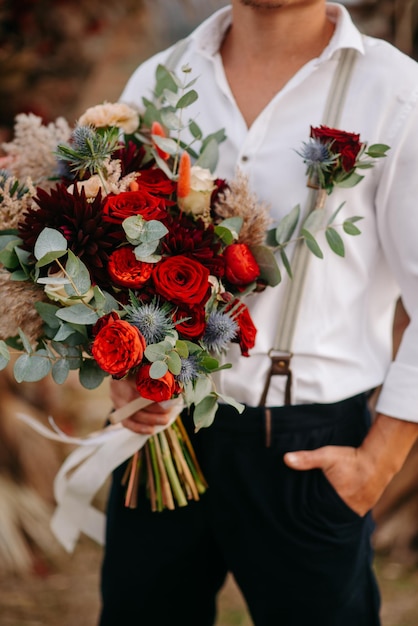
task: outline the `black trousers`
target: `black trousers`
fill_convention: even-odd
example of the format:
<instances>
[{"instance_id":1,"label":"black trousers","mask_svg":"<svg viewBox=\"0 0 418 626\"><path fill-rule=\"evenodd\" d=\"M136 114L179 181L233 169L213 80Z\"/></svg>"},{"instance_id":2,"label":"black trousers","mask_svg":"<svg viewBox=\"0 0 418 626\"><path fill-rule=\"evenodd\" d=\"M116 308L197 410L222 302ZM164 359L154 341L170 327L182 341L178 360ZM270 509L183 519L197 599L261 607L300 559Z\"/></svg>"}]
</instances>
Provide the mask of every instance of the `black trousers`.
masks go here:
<instances>
[{"instance_id":1,"label":"black trousers","mask_svg":"<svg viewBox=\"0 0 418 626\"><path fill-rule=\"evenodd\" d=\"M199 502L175 511L151 513L145 497L136 510L124 509L120 482L123 466L115 472L108 505L107 543L102 574L103 609L99 626L166 626L173 623L188 626L213 626L216 616L216 596L228 571L232 572L245 598L255 626L379 626L379 595L372 570L371 536L373 524L370 514L362 519L343 502L320 470L297 472L284 465L283 454L287 451L316 448L327 444L359 446L369 427L369 417L364 394L332 405L303 405L272 409L271 445L267 447L264 409L247 409L242 416L229 407L221 407L212 426L197 433L192 439L209 483L209 489Z\"/></svg>"}]
</instances>

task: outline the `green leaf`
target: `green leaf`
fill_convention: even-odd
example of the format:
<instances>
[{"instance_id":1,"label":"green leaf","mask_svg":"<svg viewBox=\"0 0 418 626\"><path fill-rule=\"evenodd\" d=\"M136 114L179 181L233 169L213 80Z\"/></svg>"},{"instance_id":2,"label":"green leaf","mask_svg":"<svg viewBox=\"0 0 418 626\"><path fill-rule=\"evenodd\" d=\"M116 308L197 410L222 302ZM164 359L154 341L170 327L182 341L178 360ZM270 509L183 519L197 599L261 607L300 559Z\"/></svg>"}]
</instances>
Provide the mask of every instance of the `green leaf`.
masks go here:
<instances>
[{"instance_id":1,"label":"green leaf","mask_svg":"<svg viewBox=\"0 0 418 626\"><path fill-rule=\"evenodd\" d=\"M198 379L194 385L194 393L193 402L198 405L202 400L212 392L212 382L207 376L203 376Z\"/></svg>"},{"instance_id":2,"label":"green leaf","mask_svg":"<svg viewBox=\"0 0 418 626\"><path fill-rule=\"evenodd\" d=\"M215 140L217 144L219 144L226 140L226 136L225 129L224 130L223 128L219 130L206 136L202 143L201 151L203 151L207 145L207 144L213 140Z\"/></svg>"},{"instance_id":3,"label":"green leaf","mask_svg":"<svg viewBox=\"0 0 418 626\"><path fill-rule=\"evenodd\" d=\"M16 361L14 365L14 376L17 382L36 382L48 375L51 370L51 363L45 350L39 350L38 352L32 355L26 354L21 355Z\"/></svg>"},{"instance_id":4,"label":"green leaf","mask_svg":"<svg viewBox=\"0 0 418 626\"><path fill-rule=\"evenodd\" d=\"M174 112L170 111L163 111L161 114L161 119L164 125L167 129L177 131L182 129L182 123L180 119Z\"/></svg>"},{"instance_id":5,"label":"green leaf","mask_svg":"<svg viewBox=\"0 0 418 626\"><path fill-rule=\"evenodd\" d=\"M55 383L59 384L63 384L67 379L70 371L70 367L68 362L65 358L57 360L52 367L52 377Z\"/></svg>"},{"instance_id":6,"label":"green leaf","mask_svg":"<svg viewBox=\"0 0 418 626\"><path fill-rule=\"evenodd\" d=\"M68 245L66 238L57 230L46 227L42 230L36 241L34 249L34 255L38 262L38 266L40 266L40 262L47 256L53 260L62 256L66 253Z\"/></svg>"},{"instance_id":7,"label":"green leaf","mask_svg":"<svg viewBox=\"0 0 418 626\"><path fill-rule=\"evenodd\" d=\"M323 209L313 209L308 215L302 224L302 228L308 230L309 232L313 231L316 232L321 226L323 222L324 218L324 213Z\"/></svg>"},{"instance_id":8,"label":"green leaf","mask_svg":"<svg viewBox=\"0 0 418 626\"><path fill-rule=\"evenodd\" d=\"M374 144L370 146L366 150L365 154L373 158L378 158L386 156L386 153L390 148L391 147L385 144Z\"/></svg>"},{"instance_id":9,"label":"green leaf","mask_svg":"<svg viewBox=\"0 0 418 626\"><path fill-rule=\"evenodd\" d=\"M75 332L74 328L68 324L62 323L56 334L54 335L53 339L57 342L61 342L67 340L70 336L74 334Z\"/></svg>"},{"instance_id":10,"label":"green leaf","mask_svg":"<svg viewBox=\"0 0 418 626\"><path fill-rule=\"evenodd\" d=\"M166 362L164 361L158 360L160 361L154 361L151 366L149 372L150 377L154 379L157 379L161 378L166 374L168 370L168 366Z\"/></svg>"},{"instance_id":11,"label":"green leaf","mask_svg":"<svg viewBox=\"0 0 418 626\"><path fill-rule=\"evenodd\" d=\"M151 362L162 361L165 359L168 349L171 349L171 345L162 342L154 344L150 344L146 347L145 351L145 355L147 359Z\"/></svg>"},{"instance_id":12,"label":"green leaf","mask_svg":"<svg viewBox=\"0 0 418 626\"><path fill-rule=\"evenodd\" d=\"M172 350L172 351L168 353L167 364L169 371L174 375L179 375L181 371L181 359L178 353L174 350Z\"/></svg>"},{"instance_id":13,"label":"green leaf","mask_svg":"<svg viewBox=\"0 0 418 626\"><path fill-rule=\"evenodd\" d=\"M196 165L210 170L212 173L215 169L219 158L219 150L217 140L213 139L209 141L200 154L200 155L196 162Z\"/></svg>"},{"instance_id":14,"label":"green leaf","mask_svg":"<svg viewBox=\"0 0 418 626\"><path fill-rule=\"evenodd\" d=\"M181 358L187 358L189 355L189 350L186 342L182 340L177 340L175 346L175 348L177 352Z\"/></svg>"},{"instance_id":15,"label":"green leaf","mask_svg":"<svg viewBox=\"0 0 418 626\"><path fill-rule=\"evenodd\" d=\"M193 414L193 419L195 426L195 430L197 431L201 428L205 428L210 426L213 422L218 408L218 403L216 397L212 395L206 397L200 402L195 406Z\"/></svg>"},{"instance_id":16,"label":"green leaf","mask_svg":"<svg viewBox=\"0 0 418 626\"><path fill-rule=\"evenodd\" d=\"M283 249L281 250L280 251L280 255L285 269L289 277L289 278L293 278L293 275L290 262L286 253L284 249Z\"/></svg>"},{"instance_id":17,"label":"green leaf","mask_svg":"<svg viewBox=\"0 0 418 626\"><path fill-rule=\"evenodd\" d=\"M176 107L178 109L182 109L188 107L198 99L198 94L195 90L191 90L187 92L178 100Z\"/></svg>"},{"instance_id":18,"label":"green leaf","mask_svg":"<svg viewBox=\"0 0 418 626\"><path fill-rule=\"evenodd\" d=\"M250 249L260 269L260 279L261 279L271 286L277 286L281 281L281 275L276 258L271 249L265 246L257 245L259 246L251 246Z\"/></svg>"},{"instance_id":19,"label":"green leaf","mask_svg":"<svg viewBox=\"0 0 418 626\"><path fill-rule=\"evenodd\" d=\"M333 227L328 227L325 232L326 239L332 251L339 256L344 257L345 253L344 243L341 237L337 231Z\"/></svg>"},{"instance_id":20,"label":"green leaf","mask_svg":"<svg viewBox=\"0 0 418 626\"><path fill-rule=\"evenodd\" d=\"M162 137L158 135L153 134L152 139L156 146L162 150L170 155L175 155L178 151L178 147L177 142L172 139L168 137Z\"/></svg>"},{"instance_id":21,"label":"green leaf","mask_svg":"<svg viewBox=\"0 0 418 626\"><path fill-rule=\"evenodd\" d=\"M96 388L100 386L104 379L106 375L104 371L100 369L97 363L92 359L84 359L81 364L79 372L79 380L82 386L87 389L91 390Z\"/></svg>"},{"instance_id":22,"label":"green leaf","mask_svg":"<svg viewBox=\"0 0 418 626\"><path fill-rule=\"evenodd\" d=\"M275 244L282 244L290 240L295 230L299 220L300 212L300 205L296 205L279 223L274 232L275 234Z\"/></svg>"},{"instance_id":23,"label":"green leaf","mask_svg":"<svg viewBox=\"0 0 418 626\"><path fill-rule=\"evenodd\" d=\"M365 177L358 174L354 171L351 175L346 178L344 178L340 181L336 181L336 183L335 183L338 187L345 188L351 188L358 184Z\"/></svg>"},{"instance_id":24,"label":"green leaf","mask_svg":"<svg viewBox=\"0 0 418 626\"><path fill-rule=\"evenodd\" d=\"M113 311L116 311L121 307L117 301L109 292L103 291L97 286L93 287L94 297L94 305L100 317Z\"/></svg>"},{"instance_id":25,"label":"green leaf","mask_svg":"<svg viewBox=\"0 0 418 626\"><path fill-rule=\"evenodd\" d=\"M18 333L24 349L26 352L31 354L33 351L30 341L26 334L25 334L21 328L18 328Z\"/></svg>"},{"instance_id":26,"label":"green leaf","mask_svg":"<svg viewBox=\"0 0 418 626\"><path fill-rule=\"evenodd\" d=\"M301 233L301 234L304 238L306 244L309 249L313 254L319 258L323 259L323 254L316 240L312 234L308 231L302 228Z\"/></svg>"},{"instance_id":27,"label":"green leaf","mask_svg":"<svg viewBox=\"0 0 418 626\"><path fill-rule=\"evenodd\" d=\"M87 325L96 323L99 318L97 312L89 308L85 304L79 303L68 307L66 307L58 310L57 317L67 322L78 324L87 324Z\"/></svg>"},{"instance_id":28,"label":"green leaf","mask_svg":"<svg viewBox=\"0 0 418 626\"><path fill-rule=\"evenodd\" d=\"M222 229L226 229L230 231L233 237L233 239L237 239L243 223L243 218L239 216L227 218L220 222L218 226ZM215 229L216 231L216 226Z\"/></svg>"},{"instance_id":29,"label":"green leaf","mask_svg":"<svg viewBox=\"0 0 418 626\"><path fill-rule=\"evenodd\" d=\"M19 259L16 252L16 248L21 241L21 239L11 238L7 244L2 249L0 253L0 263L4 265L7 269L16 269L19 265ZM5 237L2 238L5 239Z\"/></svg>"},{"instance_id":30,"label":"green leaf","mask_svg":"<svg viewBox=\"0 0 418 626\"><path fill-rule=\"evenodd\" d=\"M333 213L329 219L327 223L327 225L331 225L335 220L337 216L345 204L345 202L342 202Z\"/></svg>"},{"instance_id":31,"label":"green leaf","mask_svg":"<svg viewBox=\"0 0 418 626\"><path fill-rule=\"evenodd\" d=\"M177 84L174 78L172 73L163 65L159 64L156 70L156 78L155 95L158 97L162 95L165 89L173 92L177 92L178 88Z\"/></svg>"},{"instance_id":32,"label":"green leaf","mask_svg":"<svg viewBox=\"0 0 418 626\"><path fill-rule=\"evenodd\" d=\"M200 363L201 367L207 372L210 373L216 371L218 371L219 367L219 360L209 355L202 358L201 357Z\"/></svg>"},{"instance_id":33,"label":"green leaf","mask_svg":"<svg viewBox=\"0 0 418 626\"><path fill-rule=\"evenodd\" d=\"M0 370L2 370L7 366L10 361L10 353L6 343L2 340L0 340Z\"/></svg>"},{"instance_id":34,"label":"green leaf","mask_svg":"<svg viewBox=\"0 0 418 626\"><path fill-rule=\"evenodd\" d=\"M233 397L217 393L217 396L220 398L226 403L234 407L238 412L240 414L244 411L245 407L245 405L236 401Z\"/></svg>"},{"instance_id":35,"label":"green leaf","mask_svg":"<svg viewBox=\"0 0 418 626\"><path fill-rule=\"evenodd\" d=\"M52 328L58 328L61 323L57 318L56 313L60 310L58 306L43 302L39 301L34 304L36 310L42 319Z\"/></svg>"},{"instance_id":36,"label":"green leaf","mask_svg":"<svg viewBox=\"0 0 418 626\"><path fill-rule=\"evenodd\" d=\"M70 284L65 287L66 292L69 296L78 295L85 295L91 287L90 273L85 265L70 249L68 252L68 257L66 265L66 271L68 275L72 280L75 286L75 290L71 284Z\"/></svg>"},{"instance_id":37,"label":"green leaf","mask_svg":"<svg viewBox=\"0 0 418 626\"><path fill-rule=\"evenodd\" d=\"M134 248L134 252L136 259L140 261L147 262L149 258L153 256L158 246L158 242L156 241L146 243L142 243Z\"/></svg>"},{"instance_id":38,"label":"green leaf","mask_svg":"<svg viewBox=\"0 0 418 626\"><path fill-rule=\"evenodd\" d=\"M343 224L343 229L346 234L356 236L356 235L360 235L361 233L360 229L353 224L353 223L349 221L345 221Z\"/></svg>"},{"instance_id":39,"label":"green leaf","mask_svg":"<svg viewBox=\"0 0 418 626\"><path fill-rule=\"evenodd\" d=\"M189 129L192 135L195 139L201 139L203 134L202 131L198 125L193 120L189 120Z\"/></svg>"}]
</instances>

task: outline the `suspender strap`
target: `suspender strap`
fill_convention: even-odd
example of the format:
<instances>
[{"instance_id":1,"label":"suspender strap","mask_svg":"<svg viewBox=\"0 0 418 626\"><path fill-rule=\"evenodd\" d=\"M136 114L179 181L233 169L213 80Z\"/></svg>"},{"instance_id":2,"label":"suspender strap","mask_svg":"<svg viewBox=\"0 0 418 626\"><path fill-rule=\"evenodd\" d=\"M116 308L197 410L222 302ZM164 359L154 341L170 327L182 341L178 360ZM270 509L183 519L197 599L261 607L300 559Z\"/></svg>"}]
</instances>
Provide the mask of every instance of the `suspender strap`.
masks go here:
<instances>
[{"instance_id":1,"label":"suspender strap","mask_svg":"<svg viewBox=\"0 0 418 626\"><path fill-rule=\"evenodd\" d=\"M292 374L290 366L293 340L308 267L309 258L311 254L303 240L299 240L296 245L291 265L293 278L287 282L284 300L285 304L279 317L274 347L270 350L271 366L260 401L260 406L264 406L266 401L272 375L286 375L285 404L291 404L291 394ZM338 65L335 71L329 91L323 117L323 124L330 127L338 126L357 54L354 49L342 49L340 55ZM302 223L313 209L324 209L327 195L324 189L310 189L305 212Z\"/></svg>"}]
</instances>

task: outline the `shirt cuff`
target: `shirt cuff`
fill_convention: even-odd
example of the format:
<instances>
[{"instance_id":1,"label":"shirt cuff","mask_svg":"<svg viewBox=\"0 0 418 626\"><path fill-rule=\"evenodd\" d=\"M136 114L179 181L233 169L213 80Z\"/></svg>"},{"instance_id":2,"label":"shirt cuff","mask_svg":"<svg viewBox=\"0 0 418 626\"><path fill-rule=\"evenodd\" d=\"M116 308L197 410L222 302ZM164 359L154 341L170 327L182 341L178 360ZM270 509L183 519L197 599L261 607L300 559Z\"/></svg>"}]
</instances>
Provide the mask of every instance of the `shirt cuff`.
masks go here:
<instances>
[{"instance_id":1,"label":"shirt cuff","mask_svg":"<svg viewBox=\"0 0 418 626\"><path fill-rule=\"evenodd\" d=\"M418 368L397 362L393 362L390 367L376 405L376 412L395 418L408 421L418 422Z\"/></svg>"}]
</instances>

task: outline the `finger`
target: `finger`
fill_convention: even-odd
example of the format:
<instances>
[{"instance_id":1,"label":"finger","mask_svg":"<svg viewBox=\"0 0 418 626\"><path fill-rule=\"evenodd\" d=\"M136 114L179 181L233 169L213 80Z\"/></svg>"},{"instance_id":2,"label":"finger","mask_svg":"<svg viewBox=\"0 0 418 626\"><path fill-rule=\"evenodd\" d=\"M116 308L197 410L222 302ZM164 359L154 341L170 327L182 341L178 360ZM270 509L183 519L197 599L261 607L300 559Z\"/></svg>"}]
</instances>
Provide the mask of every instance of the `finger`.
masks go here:
<instances>
[{"instance_id":1,"label":"finger","mask_svg":"<svg viewBox=\"0 0 418 626\"><path fill-rule=\"evenodd\" d=\"M330 465L332 461L332 446L326 446L313 450L306 451L306 450L290 452L284 455L284 461L286 465L295 470L306 470L318 468L324 469Z\"/></svg>"},{"instance_id":2,"label":"finger","mask_svg":"<svg viewBox=\"0 0 418 626\"><path fill-rule=\"evenodd\" d=\"M149 435L153 435L155 431L155 427L151 425L144 423L138 422L134 420L130 417L122 421L121 424L126 428L138 434Z\"/></svg>"}]
</instances>

